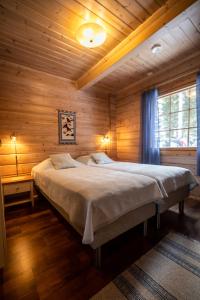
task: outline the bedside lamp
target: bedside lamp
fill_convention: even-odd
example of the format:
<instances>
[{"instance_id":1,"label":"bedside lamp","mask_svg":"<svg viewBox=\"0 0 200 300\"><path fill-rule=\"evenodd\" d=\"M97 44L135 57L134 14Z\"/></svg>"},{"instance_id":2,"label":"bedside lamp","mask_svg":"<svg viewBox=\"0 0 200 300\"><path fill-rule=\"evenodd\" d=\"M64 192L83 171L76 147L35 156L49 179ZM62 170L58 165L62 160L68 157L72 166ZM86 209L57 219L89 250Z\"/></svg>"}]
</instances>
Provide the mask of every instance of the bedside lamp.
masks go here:
<instances>
[{"instance_id":1,"label":"bedside lamp","mask_svg":"<svg viewBox=\"0 0 200 300\"><path fill-rule=\"evenodd\" d=\"M18 164L17 149L17 144L16 143L17 139L15 133L14 133L10 136L11 140L11 144L12 142L14 144L15 154L15 159L16 167L16 171L17 177L19 175L18 168Z\"/></svg>"}]
</instances>

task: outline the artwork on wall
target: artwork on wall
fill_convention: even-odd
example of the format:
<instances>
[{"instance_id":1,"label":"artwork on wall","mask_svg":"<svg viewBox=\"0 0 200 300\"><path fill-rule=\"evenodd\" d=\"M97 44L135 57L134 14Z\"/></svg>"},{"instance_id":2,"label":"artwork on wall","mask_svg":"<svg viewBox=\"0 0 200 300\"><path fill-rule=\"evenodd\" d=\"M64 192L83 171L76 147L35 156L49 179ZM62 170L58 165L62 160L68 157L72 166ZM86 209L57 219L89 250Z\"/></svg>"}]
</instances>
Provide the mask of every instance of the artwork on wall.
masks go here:
<instances>
[{"instance_id":1,"label":"artwork on wall","mask_svg":"<svg viewBox=\"0 0 200 300\"><path fill-rule=\"evenodd\" d=\"M76 144L76 113L74 112L70 112L66 111L58 110L58 121L59 139L59 143L62 144Z\"/></svg>"}]
</instances>

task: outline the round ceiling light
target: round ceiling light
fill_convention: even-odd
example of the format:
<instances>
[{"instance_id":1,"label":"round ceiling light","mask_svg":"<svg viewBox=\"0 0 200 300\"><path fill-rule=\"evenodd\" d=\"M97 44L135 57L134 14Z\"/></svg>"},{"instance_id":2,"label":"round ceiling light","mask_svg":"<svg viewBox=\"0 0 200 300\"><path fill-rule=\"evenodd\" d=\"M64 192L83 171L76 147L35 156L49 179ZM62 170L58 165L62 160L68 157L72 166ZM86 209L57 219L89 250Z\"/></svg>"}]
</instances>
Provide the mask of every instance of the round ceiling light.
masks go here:
<instances>
[{"instance_id":1,"label":"round ceiling light","mask_svg":"<svg viewBox=\"0 0 200 300\"><path fill-rule=\"evenodd\" d=\"M101 45L105 42L106 38L106 33L103 27L96 23L86 23L82 25L81 25L77 32L76 37L79 43L85 47L89 48L93 48L97 47Z\"/></svg>"},{"instance_id":2,"label":"round ceiling light","mask_svg":"<svg viewBox=\"0 0 200 300\"><path fill-rule=\"evenodd\" d=\"M159 54L161 52L162 48L163 47L159 44L156 44L152 46L151 50L153 54Z\"/></svg>"}]
</instances>

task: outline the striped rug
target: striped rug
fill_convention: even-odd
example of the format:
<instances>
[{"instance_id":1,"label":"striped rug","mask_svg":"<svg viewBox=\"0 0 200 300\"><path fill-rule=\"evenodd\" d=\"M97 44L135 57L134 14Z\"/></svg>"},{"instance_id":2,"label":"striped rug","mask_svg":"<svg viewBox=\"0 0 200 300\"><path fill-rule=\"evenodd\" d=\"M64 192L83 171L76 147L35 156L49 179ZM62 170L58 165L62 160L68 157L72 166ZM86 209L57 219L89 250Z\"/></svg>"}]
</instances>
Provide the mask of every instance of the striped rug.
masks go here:
<instances>
[{"instance_id":1,"label":"striped rug","mask_svg":"<svg viewBox=\"0 0 200 300\"><path fill-rule=\"evenodd\" d=\"M159 243L151 250L137 261L132 266L117 277L97 294L90 299L95 300L119 300L128 299L149 300L158 299L173 300L175 299L200 300L200 242L193 240L181 235L173 233L170 233Z\"/></svg>"}]
</instances>

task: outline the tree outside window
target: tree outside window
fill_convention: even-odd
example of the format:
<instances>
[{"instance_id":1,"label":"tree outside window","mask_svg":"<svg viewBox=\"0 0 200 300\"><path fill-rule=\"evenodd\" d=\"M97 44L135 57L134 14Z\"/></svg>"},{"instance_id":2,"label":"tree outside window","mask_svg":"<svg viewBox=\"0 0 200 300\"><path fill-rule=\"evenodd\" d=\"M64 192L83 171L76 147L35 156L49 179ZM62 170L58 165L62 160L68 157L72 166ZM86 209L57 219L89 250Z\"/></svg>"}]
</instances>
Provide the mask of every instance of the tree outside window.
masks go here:
<instances>
[{"instance_id":1,"label":"tree outside window","mask_svg":"<svg viewBox=\"0 0 200 300\"><path fill-rule=\"evenodd\" d=\"M186 89L165 96L158 99L158 120L159 124L158 128L157 137L159 141L160 148L165 148L169 147L173 148L184 147L197 147L197 127L196 104L196 90L195 85Z\"/></svg>"}]
</instances>

